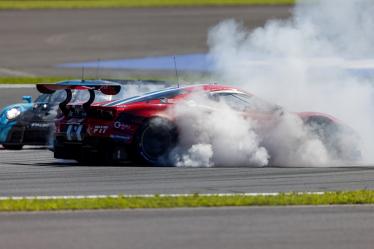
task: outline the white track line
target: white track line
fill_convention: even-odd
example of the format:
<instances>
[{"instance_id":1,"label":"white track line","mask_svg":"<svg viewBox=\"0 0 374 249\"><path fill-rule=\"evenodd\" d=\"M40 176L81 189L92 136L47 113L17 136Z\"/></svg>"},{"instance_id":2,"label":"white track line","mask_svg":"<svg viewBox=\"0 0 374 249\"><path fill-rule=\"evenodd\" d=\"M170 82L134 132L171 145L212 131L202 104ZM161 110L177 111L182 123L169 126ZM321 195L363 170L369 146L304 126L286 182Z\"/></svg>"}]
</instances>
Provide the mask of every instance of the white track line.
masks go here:
<instances>
[{"instance_id":1,"label":"white track line","mask_svg":"<svg viewBox=\"0 0 374 249\"><path fill-rule=\"evenodd\" d=\"M7 196L0 197L0 201L3 200L20 200L24 199L31 200L43 200L66 199L93 199L100 198L98 199L107 198L117 198L121 197L132 198L140 197L142 198L165 197L191 197L196 194L158 194L160 195L152 194L145 194L143 195L72 195L50 196L15 196L5 197ZM286 193L274 192L272 193L227 193L205 194L198 194L198 196L202 196L206 197L213 196L218 196L222 197L225 196L277 196L281 194L287 194L285 195L295 194L322 195L327 192L288 192Z\"/></svg>"}]
</instances>

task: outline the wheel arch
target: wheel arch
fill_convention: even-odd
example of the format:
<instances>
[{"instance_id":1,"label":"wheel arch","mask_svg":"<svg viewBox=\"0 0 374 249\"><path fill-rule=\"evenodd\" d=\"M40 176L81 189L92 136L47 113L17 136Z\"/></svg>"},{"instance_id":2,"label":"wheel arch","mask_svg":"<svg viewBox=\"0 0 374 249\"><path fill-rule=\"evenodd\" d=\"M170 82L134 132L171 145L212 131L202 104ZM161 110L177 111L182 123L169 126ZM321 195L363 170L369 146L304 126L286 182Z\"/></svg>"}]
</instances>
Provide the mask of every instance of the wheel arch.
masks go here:
<instances>
[{"instance_id":1,"label":"wheel arch","mask_svg":"<svg viewBox=\"0 0 374 249\"><path fill-rule=\"evenodd\" d=\"M170 118L170 116L160 115L154 115L156 116L151 116L144 119L143 123L139 126L135 134L133 142L132 147L138 160L139 161L152 164L158 166L164 166L169 163L166 155L170 152L173 147L177 144L178 138L178 132L177 127L173 119ZM160 127L164 127L170 134L169 139L171 136L171 142L167 148L167 153L157 158L162 158L161 161L157 159L149 157L147 159L147 154L144 150L143 132L150 127L152 127L152 122L156 127L161 124Z\"/></svg>"}]
</instances>

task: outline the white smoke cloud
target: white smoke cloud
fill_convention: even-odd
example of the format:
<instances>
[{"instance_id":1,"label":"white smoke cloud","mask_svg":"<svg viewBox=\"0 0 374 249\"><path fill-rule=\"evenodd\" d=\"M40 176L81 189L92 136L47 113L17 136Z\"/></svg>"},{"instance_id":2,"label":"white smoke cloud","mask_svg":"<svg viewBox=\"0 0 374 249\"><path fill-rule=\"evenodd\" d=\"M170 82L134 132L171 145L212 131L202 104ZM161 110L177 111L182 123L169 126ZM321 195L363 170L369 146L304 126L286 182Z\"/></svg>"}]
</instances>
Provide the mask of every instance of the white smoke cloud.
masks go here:
<instances>
[{"instance_id":1,"label":"white smoke cloud","mask_svg":"<svg viewBox=\"0 0 374 249\"><path fill-rule=\"evenodd\" d=\"M243 117L239 112L233 110L225 102L216 102L203 95L198 94L192 96L188 101L177 105L174 111L177 118L176 122L179 132L179 143L176 149L172 153L172 159L176 166L235 166L242 165L263 166L268 164L269 156L265 148L260 145L261 140L257 135L255 131L256 127L256 123Z\"/></svg>"},{"instance_id":2,"label":"white smoke cloud","mask_svg":"<svg viewBox=\"0 0 374 249\"><path fill-rule=\"evenodd\" d=\"M374 2L370 0L317 0L310 2L299 2L294 8L292 17L288 20L271 20L263 27L249 31L240 23L233 20L226 20L211 29L208 36L209 54L215 64L217 76L225 82L239 86L263 98L285 107L288 112L279 119L279 123L270 133L262 134L257 131L253 121L246 120L229 110L220 107L220 112L208 114L196 114L192 122L185 121L182 126L182 133L188 133L181 140L181 144L175 158L178 166L188 165L192 166L232 165L240 164L262 166L269 164L285 166L319 166L330 165L334 162L341 162L348 158L360 154L364 163L374 162L374 134L372 130L374 126L374 91L372 80L359 74L356 68L374 69L374 31ZM357 138L352 132L346 132L334 139L330 139L331 134L321 131L321 127L306 126L300 118L291 112L316 111L331 114L356 131L361 138L361 142L357 143Z\"/></svg>"},{"instance_id":3,"label":"white smoke cloud","mask_svg":"<svg viewBox=\"0 0 374 249\"><path fill-rule=\"evenodd\" d=\"M216 64L217 74L227 82L234 82L266 99L282 105L291 111L314 111L325 112L335 116L358 132L362 139L362 154L365 162L373 162L374 158L371 152L374 147L373 117L374 91L371 80L361 77L357 72L352 70L363 61L366 61L365 67L374 68L370 56L374 56L374 3L370 0L319 0L312 3L298 3L294 9L292 18L285 21L269 21L266 25L251 32L247 31L243 25L233 20L227 20L212 28L209 33L208 43L210 48L210 55ZM325 150L315 144L306 147L319 147L314 150L306 149L313 153L305 161L312 164L318 164L322 161L327 162ZM287 138L283 138L283 144L288 144ZM280 160L284 163L291 163L291 160ZM293 132L298 133L292 126Z\"/></svg>"},{"instance_id":4,"label":"white smoke cloud","mask_svg":"<svg viewBox=\"0 0 374 249\"><path fill-rule=\"evenodd\" d=\"M179 147L173 152L172 157L172 162L174 162L176 167L181 167L185 166L190 167L199 167L203 166L210 167L214 165L212 161L213 151L212 145L210 144L194 144L185 152L180 148Z\"/></svg>"},{"instance_id":5,"label":"white smoke cloud","mask_svg":"<svg viewBox=\"0 0 374 249\"><path fill-rule=\"evenodd\" d=\"M272 164L279 166L321 166L325 165L332 160L329 150L326 145L316 133L312 132L297 115L289 114L285 114L275 128L271 130L269 134L266 134L265 142L265 146L271 155L272 157Z\"/></svg>"}]
</instances>

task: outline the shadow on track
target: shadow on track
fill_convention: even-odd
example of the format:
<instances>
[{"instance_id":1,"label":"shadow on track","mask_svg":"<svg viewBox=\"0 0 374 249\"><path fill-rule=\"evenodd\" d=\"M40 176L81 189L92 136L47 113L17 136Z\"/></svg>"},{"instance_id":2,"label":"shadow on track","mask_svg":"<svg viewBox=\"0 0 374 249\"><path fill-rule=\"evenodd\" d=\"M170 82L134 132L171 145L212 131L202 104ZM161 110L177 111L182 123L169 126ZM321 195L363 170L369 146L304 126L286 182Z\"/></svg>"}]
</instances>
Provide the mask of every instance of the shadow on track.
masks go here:
<instances>
[{"instance_id":1,"label":"shadow on track","mask_svg":"<svg viewBox=\"0 0 374 249\"><path fill-rule=\"evenodd\" d=\"M82 167L103 168L108 167L131 168L135 167L140 168L164 168L187 169L209 169L213 170L218 169L260 169L264 170L269 169L269 170L276 169L282 169L287 170L298 169L313 170L313 173L319 172L323 173L327 170L330 172L343 172L341 171L348 172L363 171L367 170L374 171L374 166L354 166L350 165L332 166L321 167L293 166L267 166L263 167L247 166L222 166L206 167L202 166L198 167L187 167L165 166L158 166L146 164L138 164L134 162L125 162L106 164L97 165L80 163L73 160L66 160L62 161L57 159L55 162L50 162L42 163L44 162L32 163L19 163L21 162L14 163L8 162L9 165L35 166L50 167Z\"/></svg>"}]
</instances>

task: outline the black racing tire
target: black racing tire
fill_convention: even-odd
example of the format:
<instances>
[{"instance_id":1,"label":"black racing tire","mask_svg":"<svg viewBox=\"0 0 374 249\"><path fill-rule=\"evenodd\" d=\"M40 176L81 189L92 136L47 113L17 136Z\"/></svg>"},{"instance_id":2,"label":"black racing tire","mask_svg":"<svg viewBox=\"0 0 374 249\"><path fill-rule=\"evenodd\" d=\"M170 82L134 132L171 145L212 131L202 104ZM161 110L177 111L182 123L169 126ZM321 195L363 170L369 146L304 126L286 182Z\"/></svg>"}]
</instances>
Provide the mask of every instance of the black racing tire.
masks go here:
<instances>
[{"instance_id":1,"label":"black racing tire","mask_svg":"<svg viewBox=\"0 0 374 249\"><path fill-rule=\"evenodd\" d=\"M22 150L23 146L22 144L3 144L1 145L5 148L3 149L10 150Z\"/></svg>"},{"instance_id":2,"label":"black racing tire","mask_svg":"<svg viewBox=\"0 0 374 249\"><path fill-rule=\"evenodd\" d=\"M170 121L164 118L160 118L156 117L146 121L139 129L136 137L134 146L134 150L136 157L135 159L139 162L147 165L160 166L170 166L169 155L171 151L175 147L177 143L177 139L178 135L176 125Z\"/></svg>"}]
</instances>

